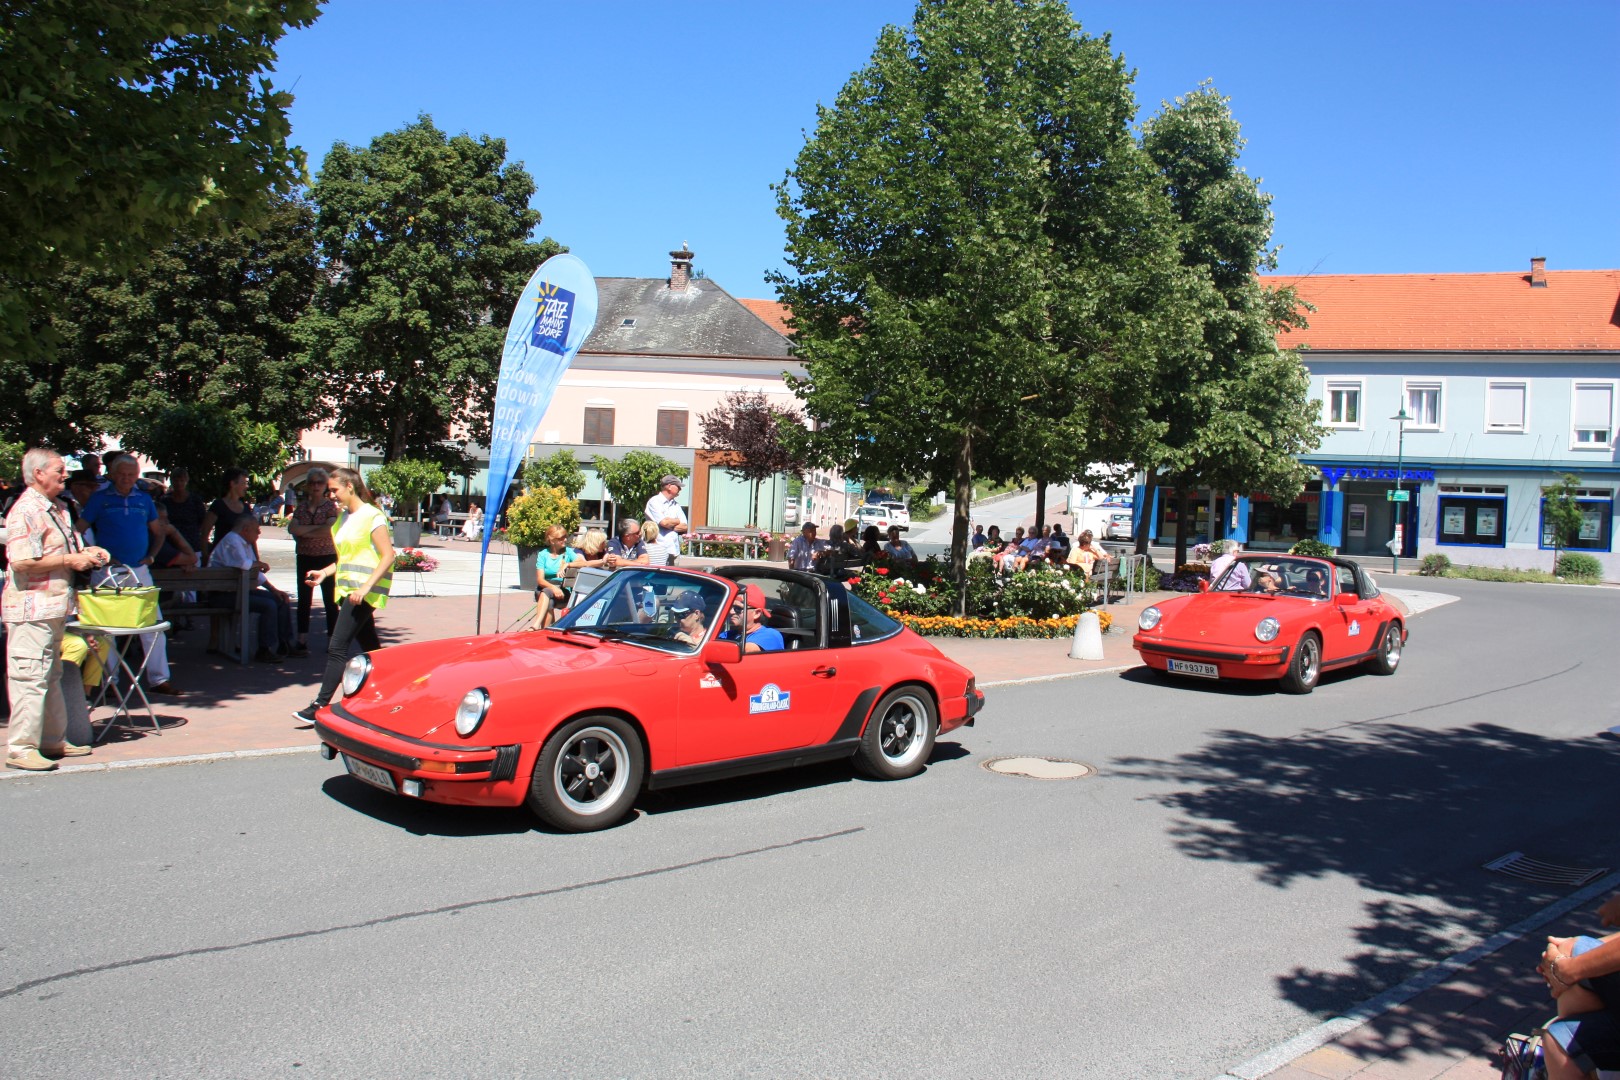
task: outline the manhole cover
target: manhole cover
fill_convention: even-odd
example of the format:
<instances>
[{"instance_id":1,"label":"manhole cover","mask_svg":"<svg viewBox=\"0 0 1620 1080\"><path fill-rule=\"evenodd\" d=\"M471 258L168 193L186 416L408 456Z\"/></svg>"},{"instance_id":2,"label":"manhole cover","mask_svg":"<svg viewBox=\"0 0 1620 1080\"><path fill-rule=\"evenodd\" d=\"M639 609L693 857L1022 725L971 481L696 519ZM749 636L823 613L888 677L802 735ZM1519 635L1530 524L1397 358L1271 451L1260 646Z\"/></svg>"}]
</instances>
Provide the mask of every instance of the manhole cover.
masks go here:
<instances>
[{"instance_id":1,"label":"manhole cover","mask_svg":"<svg viewBox=\"0 0 1620 1080\"><path fill-rule=\"evenodd\" d=\"M989 771L1003 775L1048 780L1060 780L1079 779L1095 775L1097 770L1092 766L1082 762L1047 757L1017 756L992 758L983 762L982 766Z\"/></svg>"},{"instance_id":2,"label":"manhole cover","mask_svg":"<svg viewBox=\"0 0 1620 1080\"><path fill-rule=\"evenodd\" d=\"M1583 886L1605 875L1608 867L1585 868L1547 862L1530 857L1516 850L1485 864L1483 868L1532 882L1573 887Z\"/></svg>"}]
</instances>

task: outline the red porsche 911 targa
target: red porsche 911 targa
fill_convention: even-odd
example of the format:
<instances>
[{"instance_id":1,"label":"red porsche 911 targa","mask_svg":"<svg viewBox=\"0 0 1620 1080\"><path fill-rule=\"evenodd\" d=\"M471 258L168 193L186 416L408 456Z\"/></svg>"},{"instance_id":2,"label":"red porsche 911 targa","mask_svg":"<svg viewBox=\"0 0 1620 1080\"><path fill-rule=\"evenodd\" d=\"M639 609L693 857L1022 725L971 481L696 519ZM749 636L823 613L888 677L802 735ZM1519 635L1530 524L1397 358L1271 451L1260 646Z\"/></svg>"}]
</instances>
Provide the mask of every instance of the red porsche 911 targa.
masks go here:
<instances>
[{"instance_id":1,"label":"red porsche 911 targa","mask_svg":"<svg viewBox=\"0 0 1620 1080\"><path fill-rule=\"evenodd\" d=\"M708 572L631 566L611 574L547 630L407 644L353 657L345 673L343 699L319 712L315 726L325 757L341 757L350 775L384 790L439 803L528 807L554 829L577 832L604 828L625 818L642 791L846 757L872 777L898 779L923 771L938 734L971 723L985 701L972 673L831 579L753 564ZM782 648L745 652L737 631L746 617L777 631ZM750 594L757 611L743 611Z\"/></svg>"},{"instance_id":2,"label":"red porsche 911 targa","mask_svg":"<svg viewBox=\"0 0 1620 1080\"><path fill-rule=\"evenodd\" d=\"M1133 644L1146 665L1160 672L1205 679L1277 680L1285 692L1310 693L1324 671L1358 664L1379 675L1395 673L1408 635L1403 615L1384 597L1370 574L1351 560L1285 555L1249 554L1236 559L1210 588L1148 607L1141 614Z\"/></svg>"}]
</instances>

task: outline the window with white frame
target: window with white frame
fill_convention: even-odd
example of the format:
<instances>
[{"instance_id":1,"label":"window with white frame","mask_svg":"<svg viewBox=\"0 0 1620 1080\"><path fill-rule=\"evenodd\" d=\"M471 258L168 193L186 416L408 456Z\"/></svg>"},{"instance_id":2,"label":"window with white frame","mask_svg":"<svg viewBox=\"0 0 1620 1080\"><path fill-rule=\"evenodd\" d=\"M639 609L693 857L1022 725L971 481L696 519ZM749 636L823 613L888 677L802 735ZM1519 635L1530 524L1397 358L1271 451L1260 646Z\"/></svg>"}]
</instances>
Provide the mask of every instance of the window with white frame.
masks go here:
<instances>
[{"instance_id":1,"label":"window with white frame","mask_svg":"<svg viewBox=\"0 0 1620 1080\"><path fill-rule=\"evenodd\" d=\"M1528 387L1525 382L1491 381L1487 383L1486 430L1494 432L1524 432L1526 423Z\"/></svg>"},{"instance_id":2,"label":"window with white frame","mask_svg":"<svg viewBox=\"0 0 1620 1080\"><path fill-rule=\"evenodd\" d=\"M1359 428L1361 424L1361 406L1362 386L1360 382L1327 380L1325 384L1326 424L1331 427Z\"/></svg>"},{"instance_id":3,"label":"window with white frame","mask_svg":"<svg viewBox=\"0 0 1620 1080\"><path fill-rule=\"evenodd\" d=\"M1613 446L1615 384L1611 382L1595 383L1575 383L1573 389L1571 446L1575 448L1596 449L1609 449Z\"/></svg>"},{"instance_id":4,"label":"window with white frame","mask_svg":"<svg viewBox=\"0 0 1620 1080\"><path fill-rule=\"evenodd\" d=\"M1405 406L1409 419L1408 428L1439 430L1442 426L1442 384L1438 381L1410 381L1405 384L1406 401Z\"/></svg>"}]
</instances>

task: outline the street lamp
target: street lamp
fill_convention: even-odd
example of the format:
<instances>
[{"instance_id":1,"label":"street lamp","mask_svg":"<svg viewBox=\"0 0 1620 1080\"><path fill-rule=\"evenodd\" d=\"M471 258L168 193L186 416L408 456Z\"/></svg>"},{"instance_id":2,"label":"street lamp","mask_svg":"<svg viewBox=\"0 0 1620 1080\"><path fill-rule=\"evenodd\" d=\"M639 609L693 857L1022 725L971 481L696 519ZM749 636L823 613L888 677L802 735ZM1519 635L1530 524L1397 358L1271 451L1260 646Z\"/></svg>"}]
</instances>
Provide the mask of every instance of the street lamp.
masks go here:
<instances>
[{"instance_id":1,"label":"street lamp","mask_svg":"<svg viewBox=\"0 0 1620 1080\"><path fill-rule=\"evenodd\" d=\"M1392 573L1398 577L1400 550L1404 543L1404 533L1401 516L1405 511L1404 500L1398 497L1395 501L1395 512L1394 537L1391 543L1393 562ZM1399 412L1390 418L1398 422L1397 493L1404 493L1403 478L1404 452L1404 424L1413 418L1407 413L1403 402Z\"/></svg>"}]
</instances>

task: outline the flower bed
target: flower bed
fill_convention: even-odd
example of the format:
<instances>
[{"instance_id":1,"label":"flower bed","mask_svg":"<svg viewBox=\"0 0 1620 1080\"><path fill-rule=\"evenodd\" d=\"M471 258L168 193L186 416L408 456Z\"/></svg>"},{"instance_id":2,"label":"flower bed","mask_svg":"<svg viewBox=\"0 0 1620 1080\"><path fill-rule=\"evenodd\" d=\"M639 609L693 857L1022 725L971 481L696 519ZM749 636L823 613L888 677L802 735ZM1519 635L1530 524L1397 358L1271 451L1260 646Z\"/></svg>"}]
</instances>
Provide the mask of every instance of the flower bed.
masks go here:
<instances>
[{"instance_id":1,"label":"flower bed","mask_svg":"<svg viewBox=\"0 0 1620 1080\"><path fill-rule=\"evenodd\" d=\"M689 555L704 558L746 560L755 560L764 558L763 553L772 537L772 533L765 531L743 530L739 531L706 531L689 533L686 537Z\"/></svg>"},{"instance_id":2,"label":"flower bed","mask_svg":"<svg viewBox=\"0 0 1620 1080\"><path fill-rule=\"evenodd\" d=\"M438 565L437 561L425 553L422 549L412 548L402 548L396 552L393 568L394 572L430 572L436 570Z\"/></svg>"},{"instance_id":3,"label":"flower bed","mask_svg":"<svg viewBox=\"0 0 1620 1080\"><path fill-rule=\"evenodd\" d=\"M1072 634L1078 615L1090 606L1095 590L1076 572L1051 567L998 576L988 560L974 560L968 565L968 616L956 616L957 587L948 577L948 569L933 557L915 566L896 564L884 555L848 581L852 591L913 630L924 635L985 638L1052 638ZM1098 612L1104 629L1110 624L1109 614Z\"/></svg>"},{"instance_id":4,"label":"flower bed","mask_svg":"<svg viewBox=\"0 0 1620 1080\"><path fill-rule=\"evenodd\" d=\"M1050 619L1034 619L1023 616L992 618L941 616L917 616L891 611L889 615L921 635L966 638L1055 638L1072 636L1079 614ZM1112 622L1111 613L1099 610L1098 615L1102 631L1107 632Z\"/></svg>"}]
</instances>

